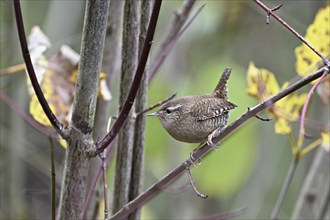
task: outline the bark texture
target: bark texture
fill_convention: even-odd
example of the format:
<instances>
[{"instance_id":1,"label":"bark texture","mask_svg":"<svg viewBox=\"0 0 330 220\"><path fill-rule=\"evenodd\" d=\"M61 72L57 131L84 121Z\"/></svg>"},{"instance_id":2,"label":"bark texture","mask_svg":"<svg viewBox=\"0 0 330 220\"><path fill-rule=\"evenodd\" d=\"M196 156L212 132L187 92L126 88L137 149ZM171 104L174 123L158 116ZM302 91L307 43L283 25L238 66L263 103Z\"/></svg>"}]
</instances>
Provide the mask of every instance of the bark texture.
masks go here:
<instances>
[{"instance_id":1,"label":"bark texture","mask_svg":"<svg viewBox=\"0 0 330 220\"><path fill-rule=\"evenodd\" d=\"M323 148L319 147L312 163L309 171L306 177L302 188L297 199L297 201L291 217L293 219L326 219L330 216L329 205L330 191L329 187L330 183L329 174L329 168L330 160L329 153L325 152Z\"/></svg>"},{"instance_id":2,"label":"bark texture","mask_svg":"<svg viewBox=\"0 0 330 220\"><path fill-rule=\"evenodd\" d=\"M106 35L103 58L102 65L102 71L107 74L107 83L111 91L114 75L118 75L120 70L121 56L121 41L120 34L122 26L122 21L123 5L124 1L110 1L109 12ZM107 120L110 116L110 101L105 101L98 97L96 114L95 118L94 137L96 139L105 136L106 132Z\"/></svg>"},{"instance_id":3,"label":"bark texture","mask_svg":"<svg viewBox=\"0 0 330 220\"><path fill-rule=\"evenodd\" d=\"M89 158L88 151L93 147L92 130L94 123L98 83L101 66L108 10L109 0L91 0L86 2L86 7L82 41L81 52L81 56L78 73L72 117L69 127L69 131L68 146L66 152L62 186L58 215L58 219L78 219L82 212L85 196L87 174L89 162Z\"/></svg>"},{"instance_id":4,"label":"bark texture","mask_svg":"<svg viewBox=\"0 0 330 220\"><path fill-rule=\"evenodd\" d=\"M113 81L114 77L119 75L121 60L121 41L122 19L124 1L110 1L109 12L106 34L103 57L102 66L102 72L105 72L107 75L107 84L112 93ZM93 130L93 134L94 140L98 140L106 134L108 120L112 113L111 112L110 107L113 103L112 100L108 101L103 100L102 98L98 98L97 103L95 119L95 125ZM89 176L93 177L101 165L101 160L92 160L89 170ZM94 199L89 207L96 207L94 206L101 201ZM89 210L91 211L86 215L90 218L92 218L93 210ZM98 191L102 185L102 181L100 181ZM108 160L112 159L111 158L105 158ZM90 178L89 181L94 181ZM87 184L89 185L92 183L90 182Z\"/></svg>"},{"instance_id":5,"label":"bark texture","mask_svg":"<svg viewBox=\"0 0 330 220\"><path fill-rule=\"evenodd\" d=\"M139 33L138 26L138 9L139 1L125 1L124 10L122 49L122 60L120 84L119 111L121 110L129 92L137 66L138 54L138 39L137 37ZM129 184L131 177L131 163L132 157L133 135L134 135L133 128L133 120L134 122L132 111L130 111L124 124L119 133L118 140L115 173L115 180L112 212L116 212L129 201Z\"/></svg>"},{"instance_id":6,"label":"bark texture","mask_svg":"<svg viewBox=\"0 0 330 220\"><path fill-rule=\"evenodd\" d=\"M137 116L135 121L133 150L132 165L131 177L129 193L129 199L130 201L137 197L141 193L143 184L144 160L145 133L145 114L140 114L142 115ZM142 0L140 3L140 25L139 48L139 57L141 54L143 49L143 45L145 40L149 21L151 13L151 5L154 1L146 0ZM146 75L147 67L146 67L142 78L140 87L137 94L135 105L135 113L139 112L146 108L146 104L148 83ZM127 218L131 220L140 219L141 214L140 209L137 209Z\"/></svg>"}]
</instances>

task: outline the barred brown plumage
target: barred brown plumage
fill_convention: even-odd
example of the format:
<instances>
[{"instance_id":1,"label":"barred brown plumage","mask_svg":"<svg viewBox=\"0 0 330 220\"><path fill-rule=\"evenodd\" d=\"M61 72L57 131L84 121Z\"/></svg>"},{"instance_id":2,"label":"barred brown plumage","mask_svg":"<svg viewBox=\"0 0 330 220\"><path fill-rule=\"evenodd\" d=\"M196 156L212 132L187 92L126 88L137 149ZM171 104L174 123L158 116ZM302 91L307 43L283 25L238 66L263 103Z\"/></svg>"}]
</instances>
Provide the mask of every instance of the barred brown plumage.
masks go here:
<instances>
[{"instance_id":1,"label":"barred brown plumage","mask_svg":"<svg viewBox=\"0 0 330 220\"><path fill-rule=\"evenodd\" d=\"M217 146L212 141L213 137L218 135L226 126L229 116L229 111L235 108L236 105L228 101L227 88L227 83L232 69L226 68L223 73L215 89L211 94L191 96L182 97L177 99L171 100L163 104L158 111L150 114L158 117L161 123L168 133L174 138L180 141L191 143L200 143L207 140L210 146Z\"/></svg>"}]
</instances>

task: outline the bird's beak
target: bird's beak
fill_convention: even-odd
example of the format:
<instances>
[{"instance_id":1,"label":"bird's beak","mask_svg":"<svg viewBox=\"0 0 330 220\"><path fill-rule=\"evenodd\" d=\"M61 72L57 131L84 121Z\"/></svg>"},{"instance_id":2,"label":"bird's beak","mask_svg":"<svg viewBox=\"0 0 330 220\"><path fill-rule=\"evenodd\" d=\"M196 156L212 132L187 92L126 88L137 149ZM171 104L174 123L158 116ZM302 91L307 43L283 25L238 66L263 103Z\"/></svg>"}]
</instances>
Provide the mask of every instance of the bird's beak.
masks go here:
<instances>
[{"instance_id":1,"label":"bird's beak","mask_svg":"<svg viewBox=\"0 0 330 220\"><path fill-rule=\"evenodd\" d=\"M147 116L159 116L159 113L158 112L155 112L147 114Z\"/></svg>"}]
</instances>

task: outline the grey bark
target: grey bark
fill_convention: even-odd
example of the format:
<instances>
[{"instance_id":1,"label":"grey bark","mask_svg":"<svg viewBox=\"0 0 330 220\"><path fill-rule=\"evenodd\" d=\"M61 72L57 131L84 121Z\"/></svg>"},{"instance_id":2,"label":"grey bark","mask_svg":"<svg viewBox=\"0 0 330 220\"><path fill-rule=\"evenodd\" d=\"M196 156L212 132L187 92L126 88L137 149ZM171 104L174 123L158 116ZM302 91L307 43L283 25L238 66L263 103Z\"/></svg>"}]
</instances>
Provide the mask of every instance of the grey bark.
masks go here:
<instances>
[{"instance_id":1,"label":"grey bark","mask_svg":"<svg viewBox=\"0 0 330 220\"><path fill-rule=\"evenodd\" d=\"M119 72L120 68L121 54L121 40L120 36L121 30L123 6L124 1L110 1L108 21L107 27L103 58L102 65L102 71L107 74L107 84L110 89L112 88L113 79L115 75ZM106 133L107 120L110 116L110 101L105 101L98 97L97 103L97 107L95 119L94 136L97 139L104 136L107 132Z\"/></svg>"},{"instance_id":2,"label":"grey bark","mask_svg":"<svg viewBox=\"0 0 330 220\"><path fill-rule=\"evenodd\" d=\"M58 216L59 219L78 219L82 212L85 196L87 174L89 161L88 151L93 147L92 134L92 127L93 129L97 94L99 75L101 67L102 58L109 2L108 0L99 0L95 1L91 0L86 2L86 7L81 50L80 52L81 56L78 73L72 117L69 127L69 134L68 146L65 157L65 163L61 193Z\"/></svg>"},{"instance_id":3,"label":"grey bark","mask_svg":"<svg viewBox=\"0 0 330 220\"><path fill-rule=\"evenodd\" d=\"M134 138L133 149L132 166L130 186L129 193L129 199L130 201L137 197L141 193L143 184L144 160L145 133L145 114L140 114L142 115L137 116L135 121ZM139 56L141 55L146 35L151 13L151 5L154 1L146 0L142 0L140 3L140 25L139 48ZM148 83L146 75L147 67L146 68L142 78L140 87L138 91L135 103L135 113L139 112L146 108L146 104ZM136 219L140 219L141 211L140 209L137 209L128 216L128 219L132 220Z\"/></svg>"},{"instance_id":4,"label":"grey bark","mask_svg":"<svg viewBox=\"0 0 330 220\"><path fill-rule=\"evenodd\" d=\"M123 5L124 1L110 1L108 20L106 34L103 57L102 66L102 71L107 74L107 84L110 90L112 91L113 80L115 75L118 75L120 70L121 56L121 35L122 21ZM95 119L95 125L93 131L94 140L98 140L106 135L107 124L108 120L111 115L110 107L113 102L111 101L106 101L101 98L97 98L97 103ZM101 165L101 160L92 160L89 170L89 176L93 177L96 171ZM91 207L95 207L95 203L101 202L95 198L90 206ZM94 210L90 210L91 212L86 214L91 218ZM103 182L100 181L98 190ZM90 178L89 181L93 181Z\"/></svg>"},{"instance_id":5,"label":"grey bark","mask_svg":"<svg viewBox=\"0 0 330 220\"><path fill-rule=\"evenodd\" d=\"M138 13L138 9L139 1L125 1L124 10L122 49L122 60L120 84L119 111L121 109L127 97L137 65L138 55ZM129 201L129 185L131 174L132 147L133 141L133 120L134 122L132 111L130 111L124 124L119 133L118 138L117 154L115 172L115 181L113 199L113 205L112 212L116 212Z\"/></svg>"},{"instance_id":6,"label":"grey bark","mask_svg":"<svg viewBox=\"0 0 330 220\"><path fill-rule=\"evenodd\" d=\"M330 159L329 154L319 147L309 171L306 177L301 191L299 195L291 218L296 219L329 219L330 205L329 199L330 189L329 190L330 182L329 169L330 163ZM329 216L326 218L325 215Z\"/></svg>"},{"instance_id":7,"label":"grey bark","mask_svg":"<svg viewBox=\"0 0 330 220\"><path fill-rule=\"evenodd\" d=\"M124 1L110 1L109 11L104 49L102 64L102 71L107 74L107 84L109 89L112 90L113 81L114 75L118 74L120 70L121 56L121 35L122 21L123 5ZM93 129L93 134L94 140L98 140L106 134L107 124L108 120L111 115L110 107L112 103L111 101L106 101L99 97L97 100L97 104L95 118L95 125ZM101 165L101 160L92 160L89 170L89 176L93 177L96 171ZM95 199L89 207L95 207L95 203L99 203L99 200ZM92 217L94 210L90 210L90 213L87 213L87 216ZM92 183L88 182L88 187ZM100 187L102 182L101 180L99 185ZM90 178L89 181L93 181Z\"/></svg>"}]
</instances>

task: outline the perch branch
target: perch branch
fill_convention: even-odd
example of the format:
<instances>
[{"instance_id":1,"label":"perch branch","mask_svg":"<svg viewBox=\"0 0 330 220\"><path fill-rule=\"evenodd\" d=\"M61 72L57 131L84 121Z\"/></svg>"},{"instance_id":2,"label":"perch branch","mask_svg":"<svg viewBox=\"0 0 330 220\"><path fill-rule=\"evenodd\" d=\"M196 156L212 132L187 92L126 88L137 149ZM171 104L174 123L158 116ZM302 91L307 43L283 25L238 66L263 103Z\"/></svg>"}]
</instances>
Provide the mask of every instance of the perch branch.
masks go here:
<instances>
[{"instance_id":1,"label":"perch branch","mask_svg":"<svg viewBox=\"0 0 330 220\"><path fill-rule=\"evenodd\" d=\"M274 103L288 95L318 78L322 76L324 71L328 71L326 67L325 67L303 78L289 86L285 89L261 103L252 108L231 124L222 131L213 141L217 143L239 127L249 119L253 117L260 112L270 107ZM174 169L153 185L151 186L143 193L138 197L127 204L120 210L111 217L111 219L120 219L124 218L130 214L134 210L140 207L158 193L162 190L169 184L181 175L186 169L186 164L190 161L185 161L179 166ZM205 144L192 154L195 161L199 159L213 149L213 148Z\"/></svg>"}]
</instances>

